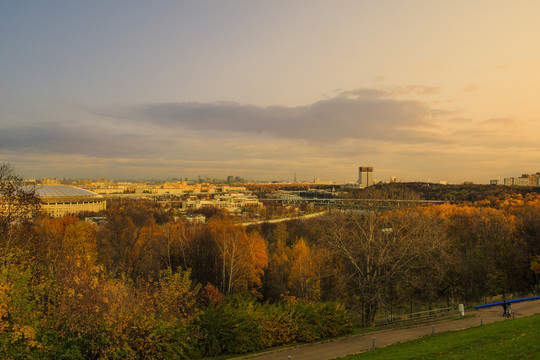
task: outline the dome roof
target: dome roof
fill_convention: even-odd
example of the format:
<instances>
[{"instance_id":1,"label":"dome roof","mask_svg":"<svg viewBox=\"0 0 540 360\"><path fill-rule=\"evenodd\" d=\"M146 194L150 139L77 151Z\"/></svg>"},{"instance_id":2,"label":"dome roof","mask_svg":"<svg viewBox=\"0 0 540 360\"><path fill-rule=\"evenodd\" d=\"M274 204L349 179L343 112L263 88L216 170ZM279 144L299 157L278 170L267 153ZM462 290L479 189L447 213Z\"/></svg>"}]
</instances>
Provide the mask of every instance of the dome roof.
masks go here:
<instances>
[{"instance_id":1,"label":"dome roof","mask_svg":"<svg viewBox=\"0 0 540 360\"><path fill-rule=\"evenodd\" d=\"M47 197L101 197L97 193L87 190L75 187L64 186L58 185L37 185L35 188L37 196L44 198Z\"/></svg>"},{"instance_id":2,"label":"dome roof","mask_svg":"<svg viewBox=\"0 0 540 360\"><path fill-rule=\"evenodd\" d=\"M105 201L104 197L94 192L87 190L75 187L56 185L38 185L34 187L36 195L39 197L44 204L64 203L97 202L103 202Z\"/></svg>"}]
</instances>

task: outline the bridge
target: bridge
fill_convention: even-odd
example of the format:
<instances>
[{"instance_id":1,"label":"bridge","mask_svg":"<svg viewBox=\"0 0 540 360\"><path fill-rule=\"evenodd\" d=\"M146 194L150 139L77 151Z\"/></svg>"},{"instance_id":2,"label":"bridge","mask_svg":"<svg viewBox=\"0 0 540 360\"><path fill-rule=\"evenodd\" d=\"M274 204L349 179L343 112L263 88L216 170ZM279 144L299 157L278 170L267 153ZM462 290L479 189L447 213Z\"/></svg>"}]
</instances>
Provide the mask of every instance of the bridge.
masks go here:
<instances>
[{"instance_id":1,"label":"bridge","mask_svg":"<svg viewBox=\"0 0 540 360\"><path fill-rule=\"evenodd\" d=\"M292 204L296 204L306 202L318 206L330 208L331 207L346 209L385 208L398 208L406 205L417 204L437 204L449 202L450 201L434 200L415 200L393 199L354 199L332 198L299 198L266 198L259 200L262 202L267 201L272 202L279 202Z\"/></svg>"}]
</instances>

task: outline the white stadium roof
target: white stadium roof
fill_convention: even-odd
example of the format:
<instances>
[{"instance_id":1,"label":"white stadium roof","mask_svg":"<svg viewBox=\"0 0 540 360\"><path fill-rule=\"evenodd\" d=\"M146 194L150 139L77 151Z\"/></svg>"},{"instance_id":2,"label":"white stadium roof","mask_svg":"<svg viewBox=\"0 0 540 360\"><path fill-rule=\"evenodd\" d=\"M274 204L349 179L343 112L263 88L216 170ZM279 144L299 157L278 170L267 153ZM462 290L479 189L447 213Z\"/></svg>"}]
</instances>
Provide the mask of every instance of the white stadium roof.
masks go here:
<instances>
[{"instance_id":1,"label":"white stadium roof","mask_svg":"<svg viewBox=\"0 0 540 360\"><path fill-rule=\"evenodd\" d=\"M75 187L56 185L37 185L35 188L37 195L42 198L47 197L92 197L101 196L96 193L91 191Z\"/></svg>"}]
</instances>

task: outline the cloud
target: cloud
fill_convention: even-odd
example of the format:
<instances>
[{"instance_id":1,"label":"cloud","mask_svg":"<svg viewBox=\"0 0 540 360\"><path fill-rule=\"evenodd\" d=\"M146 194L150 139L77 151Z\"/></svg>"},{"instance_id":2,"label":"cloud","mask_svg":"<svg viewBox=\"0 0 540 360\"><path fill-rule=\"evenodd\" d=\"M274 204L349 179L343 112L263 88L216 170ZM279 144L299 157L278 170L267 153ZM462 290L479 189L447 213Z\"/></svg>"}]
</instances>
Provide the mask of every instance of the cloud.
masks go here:
<instances>
[{"instance_id":1,"label":"cloud","mask_svg":"<svg viewBox=\"0 0 540 360\"><path fill-rule=\"evenodd\" d=\"M0 141L6 148L11 150L38 151L42 153L73 153L104 157L118 157L127 156L144 150L144 145L149 139L149 134L143 133L134 134L129 132L124 134L112 132L108 129L101 128L91 124L79 124L59 122L51 123L16 124L9 126L0 127Z\"/></svg>"},{"instance_id":2,"label":"cloud","mask_svg":"<svg viewBox=\"0 0 540 360\"><path fill-rule=\"evenodd\" d=\"M478 164L500 157L500 153L519 137L521 148L528 147L523 161L530 161L531 155L540 153L535 136L536 122L524 123L508 118L480 120L465 117L461 110L449 110L420 100L438 92L439 88L414 85L401 87L342 89L330 92L327 98L302 106L261 106L228 102L177 102L130 105L112 105L106 108L94 109L60 106L54 111L14 118L0 116L0 162L14 162L31 176L43 176L160 178L204 175L219 177L233 174L258 179L288 179L296 172L305 179L316 177L355 181L355 166L369 163L393 175L408 172L429 173L428 168L444 172L444 164L457 163L470 156L476 158ZM39 118L31 122L24 121L25 118ZM525 135L521 129L528 125Z\"/></svg>"},{"instance_id":3,"label":"cloud","mask_svg":"<svg viewBox=\"0 0 540 360\"><path fill-rule=\"evenodd\" d=\"M303 140L314 142L330 143L350 139L370 139L408 143L421 143L445 141L431 130L437 128L432 118L432 111L426 103L415 100L400 100L393 98L393 93L416 92L428 93L436 90L425 87L412 87L407 89L390 90L370 89L358 89L340 92L336 97L319 101L309 105L296 107L272 106L265 107L227 102L203 103L196 102L182 103L161 103L138 106L127 109L110 109L107 115L125 122L136 122L174 131L180 129L188 131L236 133L255 136L268 136L276 138Z\"/></svg>"},{"instance_id":4,"label":"cloud","mask_svg":"<svg viewBox=\"0 0 540 360\"><path fill-rule=\"evenodd\" d=\"M408 86L380 87L375 89L365 88L361 88L350 90L340 92L339 95L349 97L351 96L356 97L379 98L392 98L403 95L408 95L412 94L417 95L434 95L440 93L441 87L426 86L420 85L410 85Z\"/></svg>"}]
</instances>

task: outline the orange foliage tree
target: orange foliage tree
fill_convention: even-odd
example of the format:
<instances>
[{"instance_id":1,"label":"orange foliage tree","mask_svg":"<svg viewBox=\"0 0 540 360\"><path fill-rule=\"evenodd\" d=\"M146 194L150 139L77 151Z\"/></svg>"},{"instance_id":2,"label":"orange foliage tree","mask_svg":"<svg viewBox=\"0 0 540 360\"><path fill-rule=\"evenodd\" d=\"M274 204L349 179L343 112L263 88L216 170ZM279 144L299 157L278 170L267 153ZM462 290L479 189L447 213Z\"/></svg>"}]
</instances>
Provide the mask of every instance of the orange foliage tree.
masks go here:
<instances>
[{"instance_id":1,"label":"orange foliage tree","mask_svg":"<svg viewBox=\"0 0 540 360\"><path fill-rule=\"evenodd\" d=\"M208 224L212 238L218 249L221 263L221 291L228 294L260 286L263 273L268 264L267 248L264 239L256 232L246 233L245 228L235 225L229 219L212 218Z\"/></svg>"}]
</instances>

